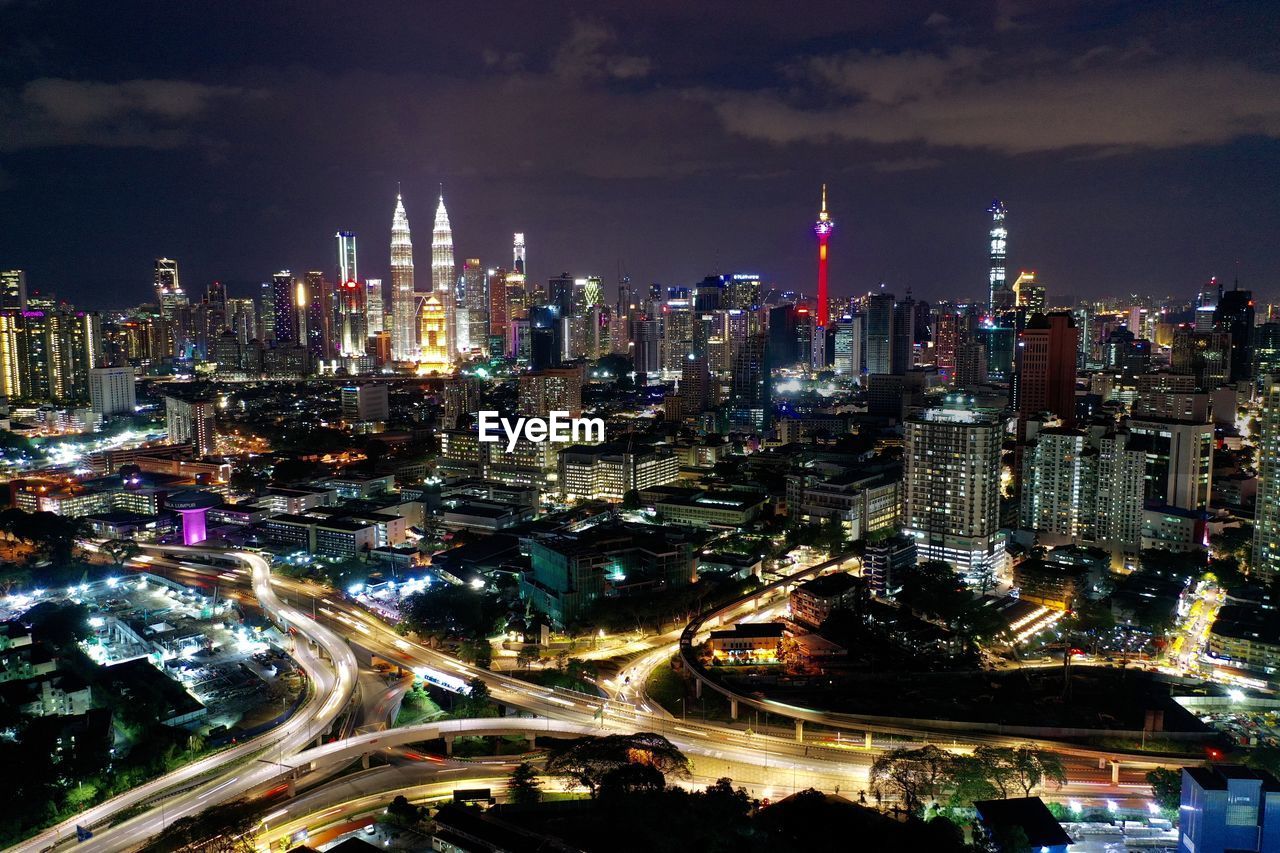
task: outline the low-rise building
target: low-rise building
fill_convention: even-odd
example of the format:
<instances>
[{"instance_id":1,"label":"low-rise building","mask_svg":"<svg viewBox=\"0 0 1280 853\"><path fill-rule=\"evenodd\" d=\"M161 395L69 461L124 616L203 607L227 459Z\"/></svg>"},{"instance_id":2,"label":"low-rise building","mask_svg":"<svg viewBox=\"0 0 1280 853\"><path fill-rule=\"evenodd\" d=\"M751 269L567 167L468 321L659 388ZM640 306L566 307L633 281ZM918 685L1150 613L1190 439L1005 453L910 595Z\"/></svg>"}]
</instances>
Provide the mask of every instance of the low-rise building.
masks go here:
<instances>
[{"instance_id":1,"label":"low-rise building","mask_svg":"<svg viewBox=\"0 0 1280 853\"><path fill-rule=\"evenodd\" d=\"M520 579L521 596L556 623L564 625L578 621L602 598L625 595L640 591L687 586L696 578L694 554L699 541L678 531L642 525L613 522L598 524L576 533L566 530L533 537L529 542L530 569Z\"/></svg>"},{"instance_id":2,"label":"low-rise building","mask_svg":"<svg viewBox=\"0 0 1280 853\"><path fill-rule=\"evenodd\" d=\"M1209 633L1207 649L1209 656L1234 666L1266 674L1274 674L1280 667L1280 619L1273 610L1243 604L1227 604L1220 609Z\"/></svg>"},{"instance_id":3,"label":"low-rise building","mask_svg":"<svg viewBox=\"0 0 1280 853\"><path fill-rule=\"evenodd\" d=\"M762 513L768 497L761 493L729 491L699 491L685 494L673 494L655 502L654 508L663 521L675 524L699 527L742 528L754 522Z\"/></svg>"},{"instance_id":4,"label":"low-rise building","mask_svg":"<svg viewBox=\"0 0 1280 853\"><path fill-rule=\"evenodd\" d=\"M741 665L773 664L779 662L780 647L787 629L783 623L737 623L730 629L711 631L709 637L708 644L713 664L718 665L736 664Z\"/></svg>"},{"instance_id":5,"label":"low-rise building","mask_svg":"<svg viewBox=\"0 0 1280 853\"><path fill-rule=\"evenodd\" d=\"M844 572L837 572L815 578L802 584L791 592L789 601L792 619L813 629L819 628L835 609L850 608L866 593L866 584L862 579Z\"/></svg>"},{"instance_id":6,"label":"low-rise building","mask_svg":"<svg viewBox=\"0 0 1280 853\"><path fill-rule=\"evenodd\" d=\"M595 445L577 445L558 451L558 479L561 497L566 501L583 500L600 500L621 501L629 491L637 491L672 482L679 477L680 462L676 455L664 450L656 450L642 446L636 447L620 442Z\"/></svg>"},{"instance_id":7,"label":"low-rise building","mask_svg":"<svg viewBox=\"0 0 1280 853\"><path fill-rule=\"evenodd\" d=\"M1018 588L1020 598L1052 609L1063 610L1072 610L1076 602L1086 589L1089 570L1085 567L1060 564L1037 558L1029 558L1016 564L1014 568L1014 586Z\"/></svg>"}]
</instances>

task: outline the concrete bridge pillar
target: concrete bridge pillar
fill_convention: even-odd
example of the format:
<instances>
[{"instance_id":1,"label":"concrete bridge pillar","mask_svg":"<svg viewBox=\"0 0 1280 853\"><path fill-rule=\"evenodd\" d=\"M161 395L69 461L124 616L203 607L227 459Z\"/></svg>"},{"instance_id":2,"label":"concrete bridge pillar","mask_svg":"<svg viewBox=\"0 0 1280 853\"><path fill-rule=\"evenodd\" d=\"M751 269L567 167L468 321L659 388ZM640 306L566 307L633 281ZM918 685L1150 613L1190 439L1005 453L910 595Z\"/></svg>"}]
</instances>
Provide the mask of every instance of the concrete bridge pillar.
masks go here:
<instances>
[{"instance_id":1,"label":"concrete bridge pillar","mask_svg":"<svg viewBox=\"0 0 1280 853\"><path fill-rule=\"evenodd\" d=\"M731 719L735 720L738 719L739 707L738 699L734 698L729 701L730 703Z\"/></svg>"},{"instance_id":2,"label":"concrete bridge pillar","mask_svg":"<svg viewBox=\"0 0 1280 853\"><path fill-rule=\"evenodd\" d=\"M451 756L453 753L453 749L455 737L451 735L446 735L444 738L446 749L446 754Z\"/></svg>"},{"instance_id":3,"label":"concrete bridge pillar","mask_svg":"<svg viewBox=\"0 0 1280 853\"><path fill-rule=\"evenodd\" d=\"M795 738L797 742L803 742L804 738L804 721L800 719L795 719Z\"/></svg>"},{"instance_id":4,"label":"concrete bridge pillar","mask_svg":"<svg viewBox=\"0 0 1280 853\"><path fill-rule=\"evenodd\" d=\"M703 684L701 678L695 676L695 697L700 699L702 696L702 688Z\"/></svg>"},{"instance_id":5,"label":"concrete bridge pillar","mask_svg":"<svg viewBox=\"0 0 1280 853\"><path fill-rule=\"evenodd\" d=\"M291 777L287 782L285 796L288 798L293 798L296 794L296 778Z\"/></svg>"},{"instance_id":6,"label":"concrete bridge pillar","mask_svg":"<svg viewBox=\"0 0 1280 853\"><path fill-rule=\"evenodd\" d=\"M536 749L536 735L531 733L526 735L526 739L528 746L529 751L532 751Z\"/></svg>"},{"instance_id":7,"label":"concrete bridge pillar","mask_svg":"<svg viewBox=\"0 0 1280 853\"><path fill-rule=\"evenodd\" d=\"M865 733L865 748L871 749L873 745L872 740L872 733L869 731Z\"/></svg>"},{"instance_id":8,"label":"concrete bridge pillar","mask_svg":"<svg viewBox=\"0 0 1280 853\"><path fill-rule=\"evenodd\" d=\"M369 753L363 753L361 757L361 765L362 769L369 769L370 765L370 757Z\"/></svg>"},{"instance_id":9,"label":"concrete bridge pillar","mask_svg":"<svg viewBox=\"0 0 1280 853\"><path fill-rule=\"evenodd\" d=\"M1111 764L1111 776L1112 785L1119 785L1120 762L1114 760Z\"/></svg>"}]
</instances>

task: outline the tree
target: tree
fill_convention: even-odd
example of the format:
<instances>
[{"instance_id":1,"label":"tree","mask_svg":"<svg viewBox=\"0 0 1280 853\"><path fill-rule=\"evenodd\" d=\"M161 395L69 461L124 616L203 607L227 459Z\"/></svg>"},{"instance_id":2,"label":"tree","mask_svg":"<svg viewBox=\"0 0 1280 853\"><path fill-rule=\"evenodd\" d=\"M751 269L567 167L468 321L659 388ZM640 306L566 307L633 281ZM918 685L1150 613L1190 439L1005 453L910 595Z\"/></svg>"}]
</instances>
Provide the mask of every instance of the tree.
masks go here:
<instances>
[{"instance_id":1,"label":"tree","mask_svg":"<svg viewBox=\"0 0 1280 853\"><path fill-rule=\"evenodd\" d=\"M424 818L424 809L411 803L402 795L397 795L388 805L386 811L386 818L388 822L407 827L417 825Z\"/></svg>"},{"instance_id":2,"label":"tree","mask_svg":"<svg viewBox=\"0 0 1280 853\"><path fill-rule=\"evenodd\" d=\"M519 650L517 654L517 661L518 665L527 670L540 659L540 651L538 646L534 645L523 645Z\"/></svg>"},{"instance_id":3,"label":"tree","mask_svg":"<svg viewBox=\"0 0 1280 853\"><path fill-rule=\"evenodd\" d=\"M238 800L211 807L197 814L176 820L145 846L149 850L171 853L249 853L257 849L254 831L260 822L261 804L246 800Z\"/></svg>"},{"instance_id":4,"label":"tree","mask_svg":"<svg viewBox=\"0 0 1280 853\"><path fill-rule=\"evenodd\" d=\"M114 564L122 565L139 554L140 548L137 542L133 540L114 539L102 544L102 550L110 556Z\"/></svg>"},{"instance_id":5,"label":"tree","mask_svg":"<svg viewBox=\"0 0 1280 853\"><path fill-rule=\"evenodd\" d=\"M599 791L599 799L614 802L623 802L638 794L649 794L661 792L665 789L665 775L652 765L643 763L627 763L606 772L600 780Z\"/></svg>"},{"instance_id":6,"label":"tree","mask_svg":"<svg viewBox=\"0 0 1280 853\"><path fill-rule=\"evenodd\" d=\"M649 732L595 737L590 736L562 742L552 749L546 764L549 773L566 777L572 782L588 788L593 798L597 796L608 774L629 764L651 765L663 779L670 775L688 779L690 771L690 762L671 742L661 735ZM650 784L653 777L613 776L614 783L624 785Z\"/></svg>"},{"instance_id":7,"label":"tree","mask_svg":"<svg viewBox=\"0 0 1280 853\"><path fill-rule=\"evenodd\" d=\"M1146 775L1147 782L1151 785L1153 796L1158 806L1167 811L1177 811L1181 804L1181 771L1161 767L1149 771Z\"/></svg>"},{"instance_id":8,"label":"tree","mask_svg":"<svg viewBox=\"0 0 1280 853\"><path fill-rule=\"evenodd\" d=\"M972 596L963 588L959 577L948 563L937 561L929 561L919 565L905 576L902 588L896 597L898 601L914 610L944 622L949 625L963 612L972 600Z\"/></svg>"},{"instance_id":9,"label":"tree","mask_svg":"<svg viewBox=\"0 0 1280 853\"><path fill-rule=\"evenodd\" d=\"M1029 797L1033 789L1050 783L1060 787L1067 782L1066 774L1059 757L1054 753L1024 745L1014 748L1011 753L1011 765L1013 769L1013 779L1023 791L1025 796Z\"/></svg>"},{"instance_id":10,"label":"tree","mask_svg":"<svg viewBox=\"0 0 1280 853\"><path fill-rule=\"evenodd\" d=\"M634 511L642 508L642 501L639 492L634 489L630 489L624 495L621 508L625 510Z\"/></svg>"},{"instance_id":11,"label":"tree","mask_svg":"<svg viewBox=\"0 0 1280 853\"><path fill-rule=\"evenodd\" d=\"M881 755L873 762L870 772L871 787L878 799L899 799L908 813L920 817L928 805L937 799L950 772L951 755L931 744L916 750L897 749Z\"/></svg>"},{"instance_id":12,"label":"tree","mask_svg":"<svg viewBox=\"0 0 1280 853\"><path fill-rule=\"evenodd\" d=\"M989 777L986 765L975 755L953 757L947 772L947 782L952 791L949 803L952 807L969 808L975 801L997 798L998 792Z\"/></svg>"},{"instance_id":13,"label":"tree","mask_svg":"<svg viewBox=\"0 0 1280 853\"><path fill-rule=\"evenodd\" d=\"M474 677L468 683L468 691L456 705L457 711L463 718L482 718L498 716L498 709L493 701L487 684L480 677Z\"/></svg>"},{"instance_id":14,"label":"tree","mask_svg":"<svg viewBox=\"0 0 1280 853\"><path fill-rule=\"evenodd\" d=\"M529 805L536 804L541 798L540 784L536 770L529 762L522 762L515 767L509 776L508 783L508 791L511 801L520 805Z\"/></svg>"}]
</instances>

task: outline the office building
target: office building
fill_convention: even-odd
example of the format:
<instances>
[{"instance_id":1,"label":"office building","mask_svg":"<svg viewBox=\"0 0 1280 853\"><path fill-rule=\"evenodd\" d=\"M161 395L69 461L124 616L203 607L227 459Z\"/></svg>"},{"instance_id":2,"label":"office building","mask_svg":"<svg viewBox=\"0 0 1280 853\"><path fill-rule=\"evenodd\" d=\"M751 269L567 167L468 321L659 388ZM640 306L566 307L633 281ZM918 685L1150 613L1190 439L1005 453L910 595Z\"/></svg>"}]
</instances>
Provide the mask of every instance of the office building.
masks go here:
<instances>
[{"instance_id":1,"label":"office building","mask_svg":"<svg viewBox=\"0 0 1280 853\"><path fill-rule=\"evenodd\" d=\"M381 279L369 278L365 282L366 324L368 337L374 337L387 330L386 325L386 319L384 309L384 302L383 283Z\"/></svg>"},{"instance_id":2,"label":"office building","mask_svg":"<svg viewBox=\"0 0 1280 853\"><path fill-rule=\"evenodd\" d=\"M462 308L465 313L465 323L460 313L460 336L464 349L488 354L489 332L487 278L479 259L471 258L464 261L462 276L463 301Z\"/></svg>"},{"instance_id":3,"label":"office building","mask_svg":"<svg viewBox=\"0 0 1280 853\"><path fill-rule=\"evenodd\" d=\"M443 308L445 327L444 338L447 365L451 368L457 357L457 284L451 227L441 189L434 221L432 244L432 291ZM426 345L424 340L423 345L425 351Z\"/></svg>"},{"instance_id":4,"label":"office building","mask_svg":"<svg viewBox=\"0 0 1280 853\"><path fill-rule=\"evenodd\" d=\"M448 373L451 369L447 339L447 314L437 294L433 292L429 294L423 304L420 317L419 331L420 347L417 359L419 373Z\"/></svg>"},{"instance_id":5,"label":"office building","mask_svg":"<svg viewBox=\"0 0 1280 853\"><path fill-rule=\"evenodd\" d=\"M119 367L101 367L89 369L89 392L92 410L106 417L118 415L133 415L136 408L135 378L132 369Z\"/></svg>"},{"instance_id":6,"label":"office building","mask_svg":"<svg viewBox=\"0 0 1280 853\"><path fill-rule=\"evenodd\" d=\"M893 361L894 321L896 317L894 306L895 301L893 294L881 292L872 295L867 299L866 322L866 369L868 374L889 374L895 372Z\"/></svg>"},{"instance_id":7,"label":"office building","mask_svg":"<svg viewBox=\"0 0 1280 853\"><path fill-rule=\"evenodd\" d=\"M1268 772L1238 765L1219 764L1205 767L1186 767L1182 769L1181 798L1178 827L1179 833L1177 853L1265 853L1280 849L1280 781Z\"/></svg>"},{"instance_id":8,"label":"office building","mask_svg":"<svg viewBox=\"0 0 1280 853\"><path fill-rule=\"evenodd\" d=\"M345 387L341 390L342 419L348 423L365 422L385 422L389 417L389 408L388 385L380 383L370 383Z\"/></svg>"},{"instance_id":9,"label":"office building","mask_svg":"<svg viewBox=\"0 0 1280 853\"><path fill-rule=\"evenodd\" d=\"M0 270L0 310L10 309L24 312L27 308L27 281L25 271L20 269Z\"/></svg>"},{"instance_id":10,"label":"office building","mask_svg":"<svg viewBox=\"0 0 1280 853\"><path fill-rule=\"evenodd\" d=\"M1215 332L1226 335L1229 339L1228 382L1237 382L1252 378L1255 325L1255 309L1251 291L1236 288L1222 293L1213 315L1213 327Z\"/></svg>"},{"instance_id":11,"label":"office building","mask_svg":"<svg viewBox=\"0 0 1280 853\"><path fill-rule=\"evenodd\" d=\"M417 361L419 356L418 322L414 275L413 251L409 224L401 195L397 193L396 205L393 213L391 246L392 354L393 360L400 362Z\"/></svg>"},{"instance_id":12,"label":"office building","mask_svg":"<svg viewBox=\"0 0 1280 853\"><path fill-rule=\"evenodd\" d=\"M1070 314L1064 312L1047 315L1035 314L1020 333L1016 356L1017 367L1013 384L1013 400L1019 416L1019 438L1025 438L1025 425L1028 418L1039 413L1049 412L1056 416L1065 428L1075 425L1075 395L1077 352L1079 344L1079 333Z\"/></svg>"},{"instance_id":13,"label":"office building","mask_svg":"<svg viewBox=\"0 0 1280 853\"><path fill-rule=\"evenodd\" d=\"M1007 211L1006 207L999 199L995 199L987 210L992 218L991 227L989 231L989 295L988 304L993 312L1007 310L1014 307L1015 298L1012 290L1008 287L1006 266L1007 262L1007 230L1005 222Z\"/></svg>"},{"instance_id":14,"label":"office building","mask_svg":"<svg viewBox=\"0 0 1280 853\"><path fill-rule=\"evenodd\" d=\"M674 482L679 476L679 461L674 453L616 442L594 445L575 445L561 450L558 455L558 480L562 501L597 500L622 501L630 491L638 491Z\"/></svg>"},{"instance_id":15,"label":"office building","mask_svg":"<svg viewBox=\"0 0 1280 853\"><path fill-rule=\"evenodd\" d=\"M953 564L970 582L983 583L1006 568L1005 542L999 525L1000 457L1006 419L995 411L972 408L962 396L950 396L942 406L925 409L908 417L905 422L904 515L904 532L916 539L920 561L939 560Z\"/></svg>"},{"instance_id":16,"label":"office building","mask_svg":"<svg viewBox=\"0 0 1280 853\"><path fill-rule=\"evenodd\" d=\"M294 278L290 270L283 270L272 275L272 288L271 286L274 338L276 342L283 345L290 345L299 343L297 319L297 312L295 308L296 287Z\"/></svg>"}]
</instances>

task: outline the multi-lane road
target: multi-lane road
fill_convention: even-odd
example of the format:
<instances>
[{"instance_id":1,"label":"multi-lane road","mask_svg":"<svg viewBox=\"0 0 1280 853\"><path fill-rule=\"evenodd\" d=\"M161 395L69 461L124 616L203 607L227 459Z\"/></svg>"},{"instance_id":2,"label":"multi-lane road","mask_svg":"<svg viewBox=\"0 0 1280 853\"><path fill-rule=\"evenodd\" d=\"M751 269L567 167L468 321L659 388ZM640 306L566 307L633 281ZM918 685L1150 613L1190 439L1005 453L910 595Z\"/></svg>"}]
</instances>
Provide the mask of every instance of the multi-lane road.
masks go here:
<instances>
[{"instance_id":1,"label":"multi-lane road","mask_svg":"<svg viewBox=\"0 0 1280 853\"><path fill-rule=\"evenodd\" d=\"M210 755L95 806L10 848L21 853L32 853L76 844L76 826L90 828L94 836L78 844L78 851L115 851L139 846L175 820L236 797L281 771L275 762L301 751L328 728L351 699L357 673L356 657L344 638L332 629L309 618L280 599L272 586L269 560L250 552L230 552L226 555L248 567L250 587L260 607L283 627L294 628L291 654L308 677L308 700L286 721L268 734ZM112 826L114 817L145 807L140 814Z\"/></svg>"},{"instance_id":2,"label":"multi-lane road","mask_svg":"<svg viewBox=\"0 0 1280 853\"><path fill-rule=\"evenodd\" d=\"M677 719L646 699L640 687L647 669L676 650L669 637L630 666L631 685L613 684L613 698L600 698L541 686L476 667L399 635L393 628L348 599L312 583L271 575L269 560L253 552L174 548L159 549L150 570L192 575L211 573L247 594L293 638L292 654L309 677L310 696L295 715L267 735L222 751L92 808L12 848L27 853L75 845L76 826L90 827L95 835L78 847L96 852L136 849L176 819L271 786L286 774L334 766L398 745L447 735L441 724L356 735L323 745L317 742L350 703L360 673L352 645L410 668L427 667L462 680L483 679L496 702L538 717L451 722L455 735L484 731L561 733L659 731L693 757L700 776L710 771L748 785L757 796L788 793L809 786L850 791L866 789L869 765L886 747L901 745L904 734L962 752L979 742L1022 742L1016 739L956 735L803 716L816 722L834 722L833 728L858 728L869 735L847 738L811 732L798 739L785 730L752 731L737 725ZM1050 744L1062 754L1070 780L1059 796L1137 800L1150 795L1141 772L1160 762L1096 750ZM227 578L228 568L183 560L184 555L233 563L242 567ZM293 820L308 820L303 802L288 807ZM1127 763L1116 779L1107 764L1119 760ZM116 824L119 815L141 812Z\"/></svg>"}]
</instances>

